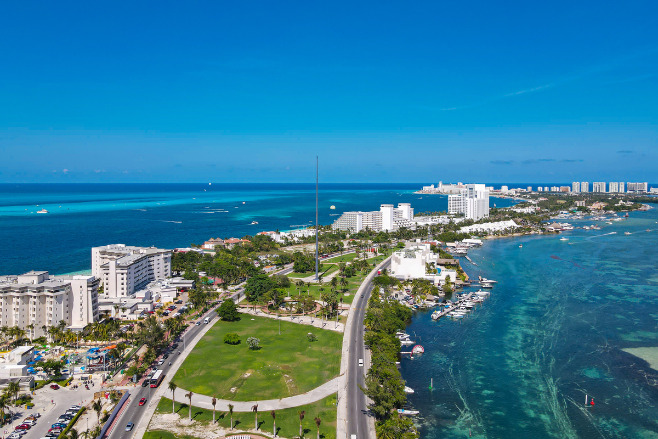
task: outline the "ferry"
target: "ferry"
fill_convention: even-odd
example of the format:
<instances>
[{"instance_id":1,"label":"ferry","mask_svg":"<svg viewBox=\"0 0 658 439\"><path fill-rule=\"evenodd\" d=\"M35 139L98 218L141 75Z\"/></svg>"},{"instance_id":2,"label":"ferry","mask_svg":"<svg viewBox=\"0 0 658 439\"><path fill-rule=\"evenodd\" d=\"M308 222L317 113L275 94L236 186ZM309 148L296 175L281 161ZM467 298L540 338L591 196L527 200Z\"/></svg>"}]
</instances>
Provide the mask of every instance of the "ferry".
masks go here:
<instances>
[{"instance_id":1,"label":"ferry","mask_svg":"<svg viewBox=\"0 0 658 439\"><path fill-rule=\"evenodd\" d=\"M46 214L50 212L44 208L45 209L42 209L36 212L39 214Z\"/></svg>"}]
</instances>

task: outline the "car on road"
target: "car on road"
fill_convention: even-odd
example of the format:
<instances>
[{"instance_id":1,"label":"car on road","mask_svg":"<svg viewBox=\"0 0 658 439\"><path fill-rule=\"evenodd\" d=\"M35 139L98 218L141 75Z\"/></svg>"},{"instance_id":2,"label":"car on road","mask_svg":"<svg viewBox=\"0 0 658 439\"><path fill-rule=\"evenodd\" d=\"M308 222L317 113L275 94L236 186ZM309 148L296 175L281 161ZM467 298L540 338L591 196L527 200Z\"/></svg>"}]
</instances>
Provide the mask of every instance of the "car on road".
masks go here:
<instances>
[{"instance_id":1,"label":"car on road","mask_svg":"<svg viewBox=\"0 0 658 439\"><path fill-rule=\"evenodd\" d=\"M201 321L198 321L194 324L198 326L201 325Z\"/></svg>"},{"instance_id":2,"label":"car on road","mask_svg":"<svg viewBox=\"0 0 658 439\"><path fill-rule=\"evenodd\" d=\"M139 400L139 406L143 406L146 402L148 400L144 397Z\"/></svg>"},{"instance_id":3,"label":"car on road","mask_svg":"<svg viewBox=\"0 0 658 439\"><path fill-rule=\"evenodd\" d=\"M147 378L146 377L143 381L141 386L143 387L147 387L149 384L149 379Z\"/></svg>"},{"instance_id":4,"label":"car on road","mask_svg":"<svg viewBox=\"0 0 658 439\"><path fill-rule=\"evenodd\" d=\"M157 364L159 366L163 365L165 361L166 360L162 359L158 361Z\"/></svg>"},{"instance_id":5,"label":"car on road","mask_svg":"<svg viewBox=\"0 0 658 439\"><path fill-rule=\"evenodd\" d=\"M50 388L56 390L60 388L61 387L57 384L52 384L51 383Z\"/></svg>"},{"instance_id":6,"label":"car on road","mask_svg":"<svg viewBox=\"0 0 658 439\"><path fill-rule=\"evenodd\" d=\"M358 365L361 366L365 365L364 364L364 360L363 359L359 359L358 361Z\"/></svg>"},{"instance_id":7,"label":"car on road","mask_svg":"<svg viewBox=\"0 0 658 439\"><path fill-rule=\"evenodd\" d=\"M166 352L163 357L163 359L167 359L169 356L168 352L167 354Z\"/></svg>"},{"instance_id":8,"label":"car on road","mask_svg":"<svg viewBox=\"0 0 658 439\"><path fill-rule=\"evenodd\" d=\"M126 431L131 431L133 429L134 425L134 423L130 422L126 425L125 430Z\"/></svg>"}]
</instances>

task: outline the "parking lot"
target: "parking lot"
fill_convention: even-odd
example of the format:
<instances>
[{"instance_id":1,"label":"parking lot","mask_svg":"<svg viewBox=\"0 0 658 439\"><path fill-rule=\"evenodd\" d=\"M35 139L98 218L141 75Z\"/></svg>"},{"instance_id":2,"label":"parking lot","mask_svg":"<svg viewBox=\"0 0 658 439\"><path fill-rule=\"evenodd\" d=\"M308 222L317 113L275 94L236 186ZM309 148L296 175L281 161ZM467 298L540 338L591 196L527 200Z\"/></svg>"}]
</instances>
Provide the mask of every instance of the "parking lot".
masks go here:
<instances>
[{"instance_id":1,"label":"parking lot","mask_svg":"<svg viewBox=\"0 0 658 439\"><path fill-rule=\"evenodd\" d=\"M78 384L78 388L68 387L61 387L55 390L47 386L36 391L33 397L34 408L28 409L23 406L16 408L12 407L12 411L16 414L12 423L3 427L3 433L5 437L12 433L16 427L22 424L27 417L36 413L40 415L33 426L23 435L23 439L38 439L45 437L52 425L57 422L58 418L74 405L85 406L91 403L94 393L102 390L99 377L95 377L94 381L95 385L87 390L77 377L72 384ZM87 429L87 419L89 428L94 428L96 421L96 413L89 409L78 421L75 427L79 432Z\"/></svg>"}]
</instances>

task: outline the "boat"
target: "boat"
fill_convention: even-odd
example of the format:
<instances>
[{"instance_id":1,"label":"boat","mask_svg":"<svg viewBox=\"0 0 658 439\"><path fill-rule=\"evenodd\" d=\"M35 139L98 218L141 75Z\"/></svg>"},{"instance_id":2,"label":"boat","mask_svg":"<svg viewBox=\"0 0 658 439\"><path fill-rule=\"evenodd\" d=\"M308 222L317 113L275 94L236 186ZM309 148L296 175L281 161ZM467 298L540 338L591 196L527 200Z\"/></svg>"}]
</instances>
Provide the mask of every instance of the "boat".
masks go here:
<instances>
[{"instance_id":1,"label":"boat","mask_svg":"<svg viewBox=\"0 0 658 439\"><path fill-rule=\"evenodd\" d=\"M415 342L411 340L407 339L405 339L400 341L401 345L411 345L415 344Z\"/></svg>"},{"instance_id":2,"label":"boat","mask_svg":"<svg viewBox=\"0 0 658 439\"><path fill-rule=\"evenodd\" d=\"M523 248L523 245L521 244L519 244L519 248Z\"/></svg>"},{"instance_id":3,"label":"boat","mask_svg":"<svg viewBox=\"0 0 658 439\"><path fill-rule=\"evenodd\" d=\"M42 209L36 212L39 214L46 214L50 212L44 208L45 209Z\"/></svg>"},{"instance_id":4,"label":"boat","mask_svg":"<svg viewBox=\"0 0 658 439\"><path fill-rule=\"evenodd\" d=\"M624 232L625 235L631 235L631 232Z\"/></svg>"},{"instance_id":5,"label":"boat","mask_svg":"<svg viewBox=\"0 0 658 439\"><path fill-rule=\"evenodd\" d=\"M481 277L479 277L480 282L483 283L497 283L497 281L488 279Z\"/></svg>"},{"instance_id":6,"label":"boat","mask_svg":"<svg viewBox=\"0 0 658 439\"><path fill-rule=\"evenodd\" d=\"M403 415L413 416L419 414L419 411L415 410L401 409L397 409L398 414Z\"/></svg>"},{"instance_id":7,"label":"boat","mask_svg":"<svg viewBox=\"0 0 658 439\"><path fill-rule=\"evenodd\" d=\"M489 283L485 283L481 282L481 287L484 288L490 289L493 288L493 284Z\"/></svg>"},{"instance_id":8,"label":"boat","mask_svg":"<svg viewBox=\"0 0 658 439\"><path fill-rule=\"evenodd\" d=\"M565 237L563 237L559 239L561 240L559 241L568 241L569 239Z\"/></svg>"},{"instance_id":9,"label":"boat","mask_svg":"<svg viewBox=\"0 0 658 439\"><path fill-rule=\"evenodd\" d=\"M244 200L242 203L243 205L247 203L245 202Z\"/></svg>"},{"instance_id":10,"label":"boat","mask_svg":"<svg viewBox=\"0 0 658 439\"><path fill-rule=\"evenodd\" d=\"M260 224L256 221L253 221L249 224L254 225Z\"/></svg>"},{"instance_id":11,"label":"boat","mask_svg":"<svg viewBox=\"0 0 658 439\"><path fill-rule=\"evenodd\" d=\"M420 354L424 353L424 349L423 346L419 345L417 345L412 348L412 353L415 354Z\"/></svg>"},{"instance_id":12,"label":"boat","mask_svg":"<svg viewBox=\"0 0 658 439\"><path fill-rule=\"evenodd\" d=\"M412 394L416 392L411 388L407 386L406 385L404 389L405 393Z\"/></svg>"}]
</instances>

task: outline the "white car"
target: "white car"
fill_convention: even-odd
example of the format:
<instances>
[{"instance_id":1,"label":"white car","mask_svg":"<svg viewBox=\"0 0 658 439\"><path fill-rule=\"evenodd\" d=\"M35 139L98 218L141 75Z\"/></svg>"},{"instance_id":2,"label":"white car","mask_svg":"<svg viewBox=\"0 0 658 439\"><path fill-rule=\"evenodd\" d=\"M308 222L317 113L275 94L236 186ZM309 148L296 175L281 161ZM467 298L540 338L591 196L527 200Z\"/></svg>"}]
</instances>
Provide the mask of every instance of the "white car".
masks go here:
<instances>
[{"instance_id":1,"label":"white car","mask_svg":"<svg viewBox=\"0 0 658 439\"><path fill-rule=\"evenodd\" d=\"M20 439L21 437L21 435L15 432L7 436L7 439Z\"/></svg>"},{"instance_id":2,"label":"white car","mask_svg":"<svg viewBox=\"0 0 658 439\"><path fill-rule=\"evenodd\" d=\"M359 359L358 361L358 365L361 367L364 366L364 361L363 359Z\"/></svg>"}]
</instances>

